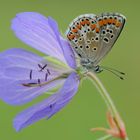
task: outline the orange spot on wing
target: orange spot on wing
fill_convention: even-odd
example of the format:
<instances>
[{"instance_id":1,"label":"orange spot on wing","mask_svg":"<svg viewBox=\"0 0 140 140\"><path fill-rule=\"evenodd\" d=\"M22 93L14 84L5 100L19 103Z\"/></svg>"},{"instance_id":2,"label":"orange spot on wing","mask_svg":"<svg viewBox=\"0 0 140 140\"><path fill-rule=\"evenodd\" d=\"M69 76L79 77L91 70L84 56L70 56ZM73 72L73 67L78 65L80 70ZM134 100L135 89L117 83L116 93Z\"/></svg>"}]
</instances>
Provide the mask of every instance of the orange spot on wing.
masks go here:
<instances>
[{"instance_id":1,"label":"orange spot on wing","mask_svg":"<svg viewBox=\"0 0 140 140\"><path fill-rule=\"evenodd\" d=\"M89 27L93 30L96 28L96 24L93 24Z\"/></svg>"},{"instance_id":2,"label":"orange spot on wing","mask_svg":"<svg viewBox=\"0 0 140 140\"><path fill-rule=\"evenodd\" d=\"M79 25L76 25L77 28L81 30L82 27L80 23Z\"/></svg>"},{"instance_id":3,"label":"orange spot on wing","mask_svg":"<svg viewBox=\"0 0 140 140\"><path fill-rule=\"evenodd\" d=\"M116 25L116 27L120 27L121 26L121 22L117 22Z\"/></svg>"},{"instance_id":4,"label":"orange spot on wing","mask_svg":"<svg viewBox=\"0 0 140 140\"><path fill-rule=\"evenodd\" d=\"M75 37L75 35L74 34L71 34L67 35L67 36L69 40L73 40Z\"/></svg>"},{"instance_id":5,"label":"orange spot on wing","mask_svg":"<svg viewBox=\"0 0 140 140\"><path fill-rule=\"evenodd\" d=\"M85 20L85 24L90 25L90 21L89 20Z\"/></svg>"},{"instance_id":6,"label":"orange spot on wing","mask_svg":"<svg viewBox=\"0 0 140 140\"><path fill-rule=\"evenodd\" d=\"M109 18L108 20L108 24L111 24L112 23L112 19Z\"/></svg>"},{"instance_id":7,"label":"orange spot on wing","mask_svg":"<svg viewBox=\"0 0 140 140\"><path fill-rule=\"evenodd\" d=\"M108 21L107 19L103 19L103 25L105 25L109 22Z\"/></svg>"},{"instance_id":8,"label":"orange spot on wing","mask_svg":"<svg viewBox=\"0 0 140 140\"><path fill-rule=\"evenodd\" d=\"M118 20L114 19L111 21L113 22L111 23L116 25L117 21Z\"/></svg>"},{"instance_id":9,"label":"orange spot on wing","mask_svg":"<svg viewBox=\"0 0 140 140\"><path fill-rule=\"evenodd\" d=\"M96 28L96 33L99 33L100 29L98 28Z\"/></svg>"},{"instance_id":10,"label":"orange spot on wing","mask_svg":"<svg viewBox=\"0 0 140 140\"><path fill-rule=\"evenodd\" d=\"M80 24L84 26L86 24L85 21L81 21Z\"/></svg>"},{"instance_id":11,"label":"orange spot on wing","mask_svg":"<svg viewBox=\"0 0 140 140\"><path fill-rule=\"evenodd\" d=\"M72 29L71 31L75 33L79 32L78 31L77 29Z\"/></svg>"},{"instance_id":12,"label":"orange spot on wing","mask_svg":"<svg viewBox=\"0 0 140 140\"><path fill-rule=\"evenodd\" d=\"M98 23L100 27L103 26L103 20L100 20Z\"/></svg>"}]
</instances>

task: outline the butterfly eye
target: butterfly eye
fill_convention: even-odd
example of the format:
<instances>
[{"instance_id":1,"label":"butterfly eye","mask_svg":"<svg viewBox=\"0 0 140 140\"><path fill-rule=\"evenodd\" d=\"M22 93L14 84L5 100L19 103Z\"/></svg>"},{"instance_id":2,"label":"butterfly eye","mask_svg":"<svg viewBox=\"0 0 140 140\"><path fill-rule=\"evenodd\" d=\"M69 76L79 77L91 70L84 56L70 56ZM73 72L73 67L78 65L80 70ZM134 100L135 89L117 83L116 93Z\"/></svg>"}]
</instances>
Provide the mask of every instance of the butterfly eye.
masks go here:
<instances>
[{"instance_id":1,"label":"butterfly eye","mask_svg":"<svg viewBox=\"0 0 140 140\"><path fill-rule=\"evenodd\" d=\"M79 40L75 40L75 44L77 41Z\"/></svg>"},{"instance_id":2,"label":"butterfly eye","mask_svg":"<svg viewBox=\"0 0 140 140\"><path fill-rule=\"evenodd\" d=\"M75 45L75 49L78 49L77 45L76 47Z\"/></svg>"},{"instance_id":3,"label":"butterfly eye","mask_svg":"<svg viewBox=\"0 0 140 140\"><path fill-rule=\"evenodd\" d=\"M83 47L81 44L80 48L82 49Z\"/></svg>"}]
</instances>

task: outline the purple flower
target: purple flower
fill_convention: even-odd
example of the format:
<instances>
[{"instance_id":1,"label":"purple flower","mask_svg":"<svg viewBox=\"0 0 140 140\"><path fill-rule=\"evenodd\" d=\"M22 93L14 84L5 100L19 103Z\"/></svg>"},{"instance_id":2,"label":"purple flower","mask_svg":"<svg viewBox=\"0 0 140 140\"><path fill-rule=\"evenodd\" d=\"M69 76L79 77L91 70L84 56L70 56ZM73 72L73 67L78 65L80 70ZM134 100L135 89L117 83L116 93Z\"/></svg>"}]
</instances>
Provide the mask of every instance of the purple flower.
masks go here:
<instances>
[{"instance_id":1,"label":"purple flower","mask_svg":"<svg viewBox=\"0 0 140 140\"><path fill-rule=\"evenodd\" d=\"M14 105L21 105L31 101L38 96L55 88L61 86L57 92L49 97L43 101L25 110L17 115L14 120L14 128L18 131L25 127L32 124L37 121L44 118L49 118L59 111L61 109L70 101L77 91L78 89L80 78L76 71L76 63L74 54L67 40L66 40L60 35L57 24L51 17L47 18L37 13L33 12L26 12L18 14L12 21L12 29L18 38L30 46L38 50L46 55L44 58L23 49L18 48L14 48L1 53L0 56L0 98L9 104ZM52 63L50 57L53 58L53 62L57 59L56 63ZM61 63L61 65L58 61L58 59Z\"/></svg>"}]
</instances>

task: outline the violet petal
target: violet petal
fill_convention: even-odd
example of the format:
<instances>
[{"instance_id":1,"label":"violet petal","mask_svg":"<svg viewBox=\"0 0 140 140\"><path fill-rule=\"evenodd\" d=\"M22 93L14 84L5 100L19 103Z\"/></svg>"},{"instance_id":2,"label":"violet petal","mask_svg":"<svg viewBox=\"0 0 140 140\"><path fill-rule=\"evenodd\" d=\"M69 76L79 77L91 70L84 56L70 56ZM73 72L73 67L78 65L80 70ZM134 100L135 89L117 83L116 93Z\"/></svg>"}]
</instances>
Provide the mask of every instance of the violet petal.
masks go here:
<instances>
[{"instance_id":1,"label":"violet petal","mask_svg":"<svg viewBox=\"0 0 140 140\"><path fill-rule=\"evenodd\" d=\"M30 125L39 120L47 117L48 118L49 118L60 110L70 101L77 91L78 90L79 82L79 78L77 74L76 73L72 73L67 79L65 82L63 87L55 94L54 94L40 103L37 104L31 107L26 110L25 110L17 115L14 120L14 128L17 130L15 131L20 131L21 129Z\"/></svg>"},{"instance_id":2,"label":"violet petal","mask_svg":"<svg viewBox=\"0 0 140 140\"><path fill-rule=\"evenodd\" d=\"M50 56L52 56L64 62L65 62L65 58L64 58L62 49L58 41L56 35L59 33L55 32L57 30L52 30L51 26L48 22L48 19L40 14L39 13L31 12L23 12L25 13L20 13L16 15L16 16L12 21L12 29L15 33L17 37L27 44L36 49Z\"/></svg>"},{"instance_id":3,"label":"violet petal","mask_svg":"<svg viewBox=\"0 0 140 140\"><path fill-rule=\"evenodd\" d=\"M53 68L47 61L40 57L32 53L22 49L12 49L4 52L0 54L0 72L1 70L0 77L0 98L6 102L10 104L18 105L19 104L23 104L30 101L36 97L46 92L59 85L63 84L65 79L62 79L55 81L43 86L31 87L27 87L22 84L26 84L31 83L47 82L61 75L64 70L60 68L60 69Z\"/></svg>"}]
</instances>

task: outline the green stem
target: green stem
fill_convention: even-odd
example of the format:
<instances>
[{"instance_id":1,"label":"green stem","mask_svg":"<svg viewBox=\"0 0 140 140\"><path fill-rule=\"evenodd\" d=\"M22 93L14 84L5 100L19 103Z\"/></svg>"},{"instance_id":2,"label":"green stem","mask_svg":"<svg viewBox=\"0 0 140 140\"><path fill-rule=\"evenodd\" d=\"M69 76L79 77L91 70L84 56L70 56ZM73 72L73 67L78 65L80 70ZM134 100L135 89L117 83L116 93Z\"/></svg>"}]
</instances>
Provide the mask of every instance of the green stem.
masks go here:
<instances>
[{"instance_id":1,"label":"green stem","mask_svg":"<svg viewBox=\"0 0 140 140\"><path fill-rule=\"evenodd\" d=\"M99 91L104 100L107 105L107 106L111 112L113 116L114 114L114 116L118 115L117 109L116 108L107 91L100 80L97 76L95 76L97 75L92 72L88 72L87 75L89 77L92 79L96 87Z\"/></svg>"},{"instance_id":2,"label":"green stem","mask_svg":"<svg viewBox=\"0 0 140 140\"><path fill-rule=\"evenodd\" d=\"M96 75L94 72L88 72L86 73L89 78L91 78L95 85L98 90L103 98L109 110L113 116L116 121L116 123L118 127L119 131L121 129L121 125L119 119L120 121L120 117L116 108L110 96L100 80ZM127 136L124 140L129 140Z\"/></svg>"},{"instance_id":3,"label":"green stem","mask_svg":"<svg viewBox=\"0 0 140 140\"><path fill-rule=\"evenodd\" d=\"M98 139L99 140L108 140L113 137L111 135L107 135L103 137Z\"/></svg>"}]
</instances>

